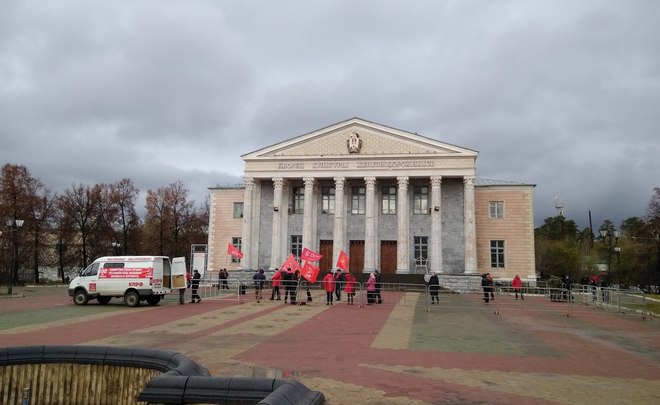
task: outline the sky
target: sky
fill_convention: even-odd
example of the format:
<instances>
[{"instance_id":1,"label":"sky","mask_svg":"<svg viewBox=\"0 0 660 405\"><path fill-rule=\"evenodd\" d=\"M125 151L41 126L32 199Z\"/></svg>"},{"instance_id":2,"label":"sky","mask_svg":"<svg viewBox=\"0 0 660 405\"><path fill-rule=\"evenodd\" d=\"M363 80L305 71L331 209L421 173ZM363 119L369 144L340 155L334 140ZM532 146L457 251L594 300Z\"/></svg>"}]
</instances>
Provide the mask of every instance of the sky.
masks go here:
<instances>
[{"instance_id":1,"label":"sky","mask_svg":"<svg viewBox=\"0 0 660 405\"><path fill-rule=\"evenodd\" d=\"M240 155L355 117L478 151L477 177L534 184L534 226L556 214L555 201L563 202L565 216L583 228L589 225L589 212L596 231L605 219L618 226L626 217L644 217L654 188L660 186L660 1L648 0L455 0L408 1L376 0L258 0L246 1L198 0L51 0L0 0L0 164L22 164L56 194L80 184L112 183L129 177L143 193L181 180L189 190L189 198L200 204L209 196L208 187L241 184L244 165Z\"/></svg>"}]
</instances>

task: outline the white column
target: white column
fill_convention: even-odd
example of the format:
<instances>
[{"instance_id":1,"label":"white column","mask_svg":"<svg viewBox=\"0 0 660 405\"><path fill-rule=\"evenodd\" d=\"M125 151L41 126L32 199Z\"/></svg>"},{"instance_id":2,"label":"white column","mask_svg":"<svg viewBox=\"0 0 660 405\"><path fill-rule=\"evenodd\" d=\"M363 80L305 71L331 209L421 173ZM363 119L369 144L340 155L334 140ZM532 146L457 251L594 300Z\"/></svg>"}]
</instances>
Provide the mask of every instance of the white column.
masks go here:
<instances>
[{"instance_id":1,"label":"white column","mask_svg":"<svg viewBox=\"0 0 660 405\"><path fill-rule=\"evenodd\" d=\"M314 178L304 178L304 204L303 227L303 247L307 247L309 249L314 250L313 221L313 216L315 213L313 207L313 195L315 180Z\"/></svg>"},{"instance_id":2,"label":"white column","mask_svg":"<svg viewBox=\"0 0 660 405\"><path fill-rule=\"evenodd\" d=\"M409 224L410 216L408 193L408 187L409 177L397 177L397 183L398 187L397 192L397 267L396 274L410 274L410 247L409 249L410 229Z\"/></svg>"},{"instance_id":3,"label":"white column","mask_svg":"<svg viewBox=\"0 0 660 405\"><path fill-rule=\"evenodd\" d=\"M284 181L283 178L272 178L274 190L273 203L272 234L271 239L271 259L270 268L271 270L280 266L283 261L281 254L282 249L281 244L282 218L282 193Z\"/></svg>"},{"instance_id":4,"label":"white column","mask_svg":"<svg viewBox=\"0 0 660 405\"><path fill-rule=\"evenodd\" d=\"M345 237L346 233L344 225L344 194L345 178L341 177L334 177L335 185L335 209L334 218L333 241L333 256L332 267L334 268L338 260L339 255L342 250L346 251L346 246Z\"/></svg>"},{"instance_id":5,"label":"white column","mask_svg":"<svg viewBox=\"0 0 660 405\"><path fill-rule=\"evenodd\" d=\"M376 210L375 191L376 177L365 177L366 189L365 216L365 237L364 260L364 273L370 273L375 270L376 260L375 256L376 248L375 216Z\"/></svg>"},{"instance_id":6,"label":"white column","mask_svg":"<svg viewBox=\"0 0 660 405\"><path fill-rule=\"evenodd\" d=\"M440 273L444 272L443 271L442 238L442 217L441 192L442 176L433 176L431 179L431 240L429 264L430 266L429 271Z\"/></svg>"},{"instance_id":7,"label":"white column","mask_svg":"<svg viewBox=\"0 0 660 405\"><path fill-rule=\"evenodd\" d=\"M475 197L474 192L475 176L464 176L464 213L465 255L465 273L470 274L477 273L476 233L475 214Z\"/></svg>"},{"instance_id":8,"label":"white column","mask_svg":"<svg viewBox=\"0 0 660 405\"><path fill-rule=\"evenodd\" d=\"M242 251L244 255L243 259L241 259L241 268L246 269L251 269L253 263L256 263L252 254L253 237L252 233L253 217L253 196L255 185L254 178L245 178L244 181L245 185L244 198L243 221L242 238Z\"/></svg>"}]
</instances>

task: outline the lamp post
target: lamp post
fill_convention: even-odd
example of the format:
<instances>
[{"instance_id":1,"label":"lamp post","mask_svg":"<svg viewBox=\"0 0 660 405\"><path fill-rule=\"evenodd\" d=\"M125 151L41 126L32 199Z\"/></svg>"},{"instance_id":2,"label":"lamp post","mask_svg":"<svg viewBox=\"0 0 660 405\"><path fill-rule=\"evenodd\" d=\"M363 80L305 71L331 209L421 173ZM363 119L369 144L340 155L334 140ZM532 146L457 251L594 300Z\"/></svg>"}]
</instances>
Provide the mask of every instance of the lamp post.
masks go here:
<instances>
[{"instance_id":1,"label":"lamp post","mask_svg":"<svg viewBox=\"0 0 660 405\"><path fill-rule=\"evenodd\" d=\"M65 281L64 268L63 264L63 260L64 250L65 252L67 247L66 245L66 241L62 238L60 238L60 239L56 246L57 249L59 254L59 268L60 278L64 283Z\"/></svg>"},{"instance_id":2,"label":"lamp post","mask_svg":"<svg viewBox=\"0 0 660 405\"><path fill-rule=\"evenodd\" d=\"M12 233L13 252L12 253L12 271L9 278L8 295L12 295L13 284L18 281L18 270L19 266L18 251L18 231L23 227L24 220L18 219L12 219L10 218L6 220L6 224L9 228Z\"/></svg>"},{"instance_id":3,"label":"lamp post","mask_svg":"<svg viewBox=\"0 0 660 405\"><path fill-rule=\"evenodd\" d=\"M610 271L611 273L611 258L614 251L614 247L619 247L615 245L617 245L619 236L619 231L612 229L603 229L599 231L603 242L607 248L608 256L607 281L607 285L610 286L611 284Z\"/></svg>"},{"instance_id":4,"label":"lamp post","mask_svg":"<svg viewBox=\"0 0 660 405\"><path fill-rule=\"evenodd\" d=\"M616 280L620 287L621 284L620 263L621 246L615 246L613 249L617 259L616 268L617 276L617 280Z\"/></svg>"},{"instance_id":5,"label":"lamp post","mask_svg":"<svg viewBox=\"0 0 660 405\"><path fill-rule=\"evenodd\" d=\"M113 251L113 255L117 255L117 252L121 246L121 243L114 241L112 241L111 246L112 244Z\"/></svg>"}]
</instances>

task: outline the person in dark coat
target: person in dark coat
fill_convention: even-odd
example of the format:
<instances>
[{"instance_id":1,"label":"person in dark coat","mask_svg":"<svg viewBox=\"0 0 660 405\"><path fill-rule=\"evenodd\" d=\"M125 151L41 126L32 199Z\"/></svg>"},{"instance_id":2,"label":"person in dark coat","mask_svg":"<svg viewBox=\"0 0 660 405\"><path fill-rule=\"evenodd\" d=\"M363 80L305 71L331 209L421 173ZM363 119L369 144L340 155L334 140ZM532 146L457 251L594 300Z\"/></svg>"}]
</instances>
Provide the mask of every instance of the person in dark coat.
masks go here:
<instances>
[{"instance_id":1,"label":"person in dark coat","mask_svg":"<svg viewBox=\"0 0 660 405\"><path fill-rule=\"evenodd\" d=\"M382 286L381 279L381 275L379 271L374 269L374 273L376 281L375 288L376 288L374 298L376 303L380 304L384 303L383 302L381 294L381 284Z\"/></svg>"},{"instance_id":2,"label":"person in dark coat","mask_svg":"<svg viewBox=\"0 0 660 405\"><path fill-rule=\"evenodd\" d=\"M483 299L485 303L489 303L489 289L490 291L489 285L489 281L488 279L489 273L483 273L481 277L481 284L483 292Z\"/></svg>"},{"instance_id":3,"label":"person in dark coat","mask_svg":"<svg viewBox=\"0 0 660 405\"><path fill-rule=\"evenodd\" d=\"M431 297L431 304L435 304L438 303L439 305L439 299L438 294L440 285L439 283L439 279L436 273L434 271L429 279L429 280L428 284L430 297Z\"/></svg>"},{"instance_id":4,"label":"person in dark coat","mask_svg":"<svg viewBox=\"0 0 660 405\"><path fill-rule=\"evenodd\" d=\"M253 276L253 280L255 287L255 298L257 302L258 304L262 298L262 292L266 279L266 277L263 269L261 269Z\"/></svg>"},{"instance_id":5,"label":"person in dark coat","mask_svg":"<svg viewBox=\"0 0 660 405\"><path fill-rule=\"evenodd\" d=\"M197 302L197 303L201 302L201 298L198 293L199 284L200 282L201 276L198 270L194 270L194 273L191 281L192 293L191 299L191 303L193 303Z\"/></svg>"},{"instance_id":6,"label":"person in dark coat","mask_svg":"<svg viewBox=\"0 0 660 405\"><path fill-rule=\"evenodd\" d=\"M335 285L334 294L335 292L336 301L340 301L341 299L341 292L346 281L346 277L344 273L341 269L337 269L334 276Z\"/></svg>"}]
</instances>

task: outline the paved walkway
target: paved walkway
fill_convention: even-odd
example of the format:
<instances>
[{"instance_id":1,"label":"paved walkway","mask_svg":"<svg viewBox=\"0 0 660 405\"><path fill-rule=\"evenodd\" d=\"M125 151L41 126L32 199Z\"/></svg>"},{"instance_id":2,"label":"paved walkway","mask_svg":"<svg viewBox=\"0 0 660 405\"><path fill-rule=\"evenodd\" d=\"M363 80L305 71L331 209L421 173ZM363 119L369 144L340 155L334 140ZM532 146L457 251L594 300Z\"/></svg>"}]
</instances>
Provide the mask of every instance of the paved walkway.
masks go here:
<instances>
[{"instance_id":1,"label":"paved walkway","mask_svg":"<svg viewBox=\"0 0 660 405\"><path fill-rule=\"evenodd\" d=\"M331 306L324 305L324 297L317 296L311 305L293 306L274 301L254 302L249 292L240 304L233 296L222 299L204 299L202 303L179 305L174 294L155 307L128 308L114 301L104 306L91 302L86 306L74 306L63 287L26 287L16 290L25 297L0 299L0 346L81 344L157 348L181 352L208 368L212 375L242 375L297 379L312 389L323 392L329 405L356 403L368 404L660 404L660 319L647 320L640 315L611 313L584 305L550 302L542 297L529 297L524 301L515 301L511 296L499 296L491 304L484 304L478 295L441 295L441 303L426 311L425 297L415 293L387 292L384 305L349 306L343 301Z\"/></svg>"}]
</instances>

